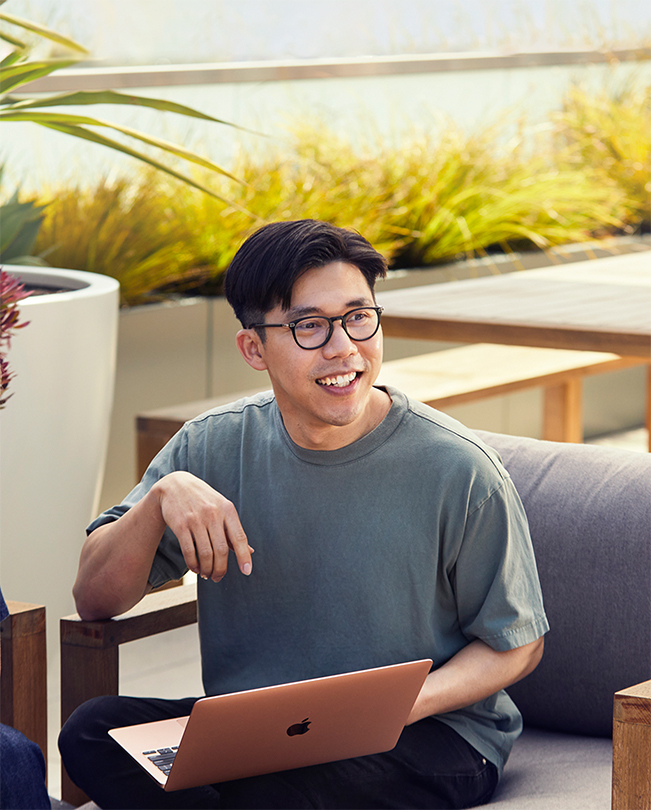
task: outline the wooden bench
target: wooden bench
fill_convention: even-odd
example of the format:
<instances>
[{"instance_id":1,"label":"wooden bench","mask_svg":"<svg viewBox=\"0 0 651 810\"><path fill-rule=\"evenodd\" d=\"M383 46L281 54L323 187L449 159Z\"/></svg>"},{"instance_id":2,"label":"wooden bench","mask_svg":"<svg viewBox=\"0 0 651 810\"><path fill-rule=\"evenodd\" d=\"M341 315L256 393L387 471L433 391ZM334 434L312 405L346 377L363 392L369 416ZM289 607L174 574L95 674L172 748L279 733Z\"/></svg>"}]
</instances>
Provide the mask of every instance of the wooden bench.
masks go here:
<instances>
[{"instance_id":1,"label":"wooden bench","mask_svg":"<svg viewBox=\"0 0 651 810\"><path fill-rule=\"evenodd\" d=\"M0 624L0 722L15 728L39 745L47 764L47 668L46 645L46 611L44 606L7 600L9 615Z\"/></svg>"},{"instance_id":2,"label":"wooden bench","mask_svg":"<svg viewBox=\"0 0 651 810\"><path fill-rule=\"evenodd\" d=\"M119 650L121 645L191 624L197 622L196 585L188 585L150 593L126 613L109 620L81 621L77 613L60 619L61 701L61 722L62 726L75 709L87 700L104 695L119 695ZM74 784L61 763L62 799L78 808L89 800L84 792Z\"/></svg>"},{"instance_id":3,"label":"wooden bench","mask_svg":"<svg viewBox=\"0 0 651 810\"><path fill-rule=\"evenodd\" d=\"M584 377L648 363L642 358L621 357L617 354L492 344L475 344L445 351L405 358L385 363L378 379L378 383L393 385L413 398L440 409L535 387L544 387L543 425L542 436L546 441L583 442L582 381ZM650 406L647 401L646 421L648 427Z\"/></svg>"},{"instance_id":4,"label":"wooden bench","mask_svg":"<svg viewBox=\"0 0 651 810\"><path fill-rule=\"evenodd\" d=\"M612 806L613 810L631 810L635 808L642 810L651 810L651 680L615 693L614 697Z\"/></svg>"},{"instance_id":5,"label":"wooden bench","mask_svg":"<svg viewBox=\"0 0 651 810\"><path fill-rule=\"evenodd\" d=\"M486 344L467 346L385 362L377 382L394 386L413 398L440 409L535 387L544 387L543 437L547 440L577 442L583 441L582 396L582 379L586 376L643 364L646 360L607 353ZM138 478L142 475L153 457L185 422L206 411L265 389L261 388L149 411L136 417Z\"/></svg>"}]
</instances>

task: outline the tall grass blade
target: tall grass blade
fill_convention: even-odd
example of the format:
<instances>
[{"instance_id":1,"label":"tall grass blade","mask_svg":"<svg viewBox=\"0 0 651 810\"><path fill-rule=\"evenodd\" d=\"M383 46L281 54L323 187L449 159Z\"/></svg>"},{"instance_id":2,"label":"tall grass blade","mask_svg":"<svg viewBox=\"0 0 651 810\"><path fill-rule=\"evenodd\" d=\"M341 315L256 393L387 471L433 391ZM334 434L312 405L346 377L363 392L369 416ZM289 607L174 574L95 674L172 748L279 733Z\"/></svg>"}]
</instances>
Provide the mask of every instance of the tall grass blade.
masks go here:
<instances>
[{"instance_id":1,"label":"tall grass blade","mask_svg":"<svg viewBox=\"0 0 651 810\"><path fill-rule=\"evenodd\" d=\"M64 36L53 30L45 26L35 23L30 20L8 14L4 12L0 12L0 20L17 26L21 28L32 32L51 41L55 42L71 50L76 51L82 54L88 54L88 50L72 39Z\"/></svg>"}]
</instances>

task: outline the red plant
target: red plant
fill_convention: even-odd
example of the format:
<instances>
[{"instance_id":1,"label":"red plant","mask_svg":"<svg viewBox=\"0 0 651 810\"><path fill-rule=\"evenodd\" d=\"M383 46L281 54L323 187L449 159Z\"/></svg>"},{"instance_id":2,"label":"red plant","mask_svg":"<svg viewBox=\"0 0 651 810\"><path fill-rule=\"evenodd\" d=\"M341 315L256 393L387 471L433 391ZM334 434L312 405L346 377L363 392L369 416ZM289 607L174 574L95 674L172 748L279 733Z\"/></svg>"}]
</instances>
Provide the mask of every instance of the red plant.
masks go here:
<instances>
[{"instance_id":1,"label":"red plant","mask_svg":"<svg viewBox=\"0 0 651 810\"><path fill-rule=\"evenodd\" d=\"M0 268L0 409L2 409L11 395L7 393L9 383L15 375L9 370L9 364L6 358L6 353L10 347L11 338L14 331L27 325L27 321L19 321L20 315L18 305L20 301L28 297L32 293L25 290L24 285L15 277Z\"/></svg>"}]
</instances>

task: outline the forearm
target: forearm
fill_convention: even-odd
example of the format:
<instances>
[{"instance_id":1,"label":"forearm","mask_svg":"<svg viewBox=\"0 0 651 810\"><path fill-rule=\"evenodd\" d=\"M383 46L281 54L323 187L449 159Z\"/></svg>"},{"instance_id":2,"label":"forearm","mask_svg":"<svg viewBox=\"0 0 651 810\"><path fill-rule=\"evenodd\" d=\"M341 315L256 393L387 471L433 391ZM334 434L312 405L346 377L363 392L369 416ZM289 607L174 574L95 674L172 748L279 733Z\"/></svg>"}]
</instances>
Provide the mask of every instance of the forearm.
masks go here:
<instances>
[{"instance_id":1,"label":"forearm","mask_svg":"<svg viewBox=\"0 0 651 810\"><path fill-rule=\"evenodd\" d=\"M544 642L541 638L533 642L512 650L497 652L479 639L471 643L438 669L429 674L410 715L408 723L412 723L425 717L457 710L477 702L520 680L535 669L542 655Z\"/></svg>"},{"instance_id":2,"label":"forearm","mask_svg":"<svg viewBox=\"0 0 651 810\"><path fill-rule=\"evenodd\" d=\"M81 552L78 574L73 590L77 611L82 618L87 620L109 618L124 612L137 603L148 590L148 578L154 557L165 528L156 491L152 490L137 504L116 521L99 527L87 537Z\"/></svg>"},{"instance_id":3,"label":"forearm","mask_svg":"<svg viewBox=\"0 0 651 810\"><path fill-rule=\"evenodd\" d=\"M187 471L174 471L160 478L143 498L116 521L99 527L89 535L82 550L78 575L73 591L79 615L85 619L108 618L124 612L137 603L148 590L148 578L156 551L167 526L175 534L187 568L207 579L219 582L227 572L230 550L234 551L240 571L247 576L252 572L252 551L234 505L205 482Z\"/></svg>"}]
</instances>

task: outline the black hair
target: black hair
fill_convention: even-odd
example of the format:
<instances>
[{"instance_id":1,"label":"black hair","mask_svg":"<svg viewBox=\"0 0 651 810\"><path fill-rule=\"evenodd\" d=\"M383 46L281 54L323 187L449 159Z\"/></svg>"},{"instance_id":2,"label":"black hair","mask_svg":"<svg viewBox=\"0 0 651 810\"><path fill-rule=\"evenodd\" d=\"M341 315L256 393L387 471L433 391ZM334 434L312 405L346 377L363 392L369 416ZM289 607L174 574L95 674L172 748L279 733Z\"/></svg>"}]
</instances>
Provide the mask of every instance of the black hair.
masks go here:
<instances>
[{"instance_id":1,"label":"black hair","mask_svg":"<svg viewBox=\"0 0 651 810\"><path fill-rule=\"evenodd\" d=\"M387 265L385 259L358 232L316 220L298 220L272 223L262 227L245 241L234 256L225 276L224 291L227 299L244 328L248 328L254 323L263 321L265 314L279 304L284 309L290 309L293 286L299 277L309 270L324 266L332 262L341 261L359 268L373 294L376 279L386 276Z\"/></svg>"}]
</instances>

